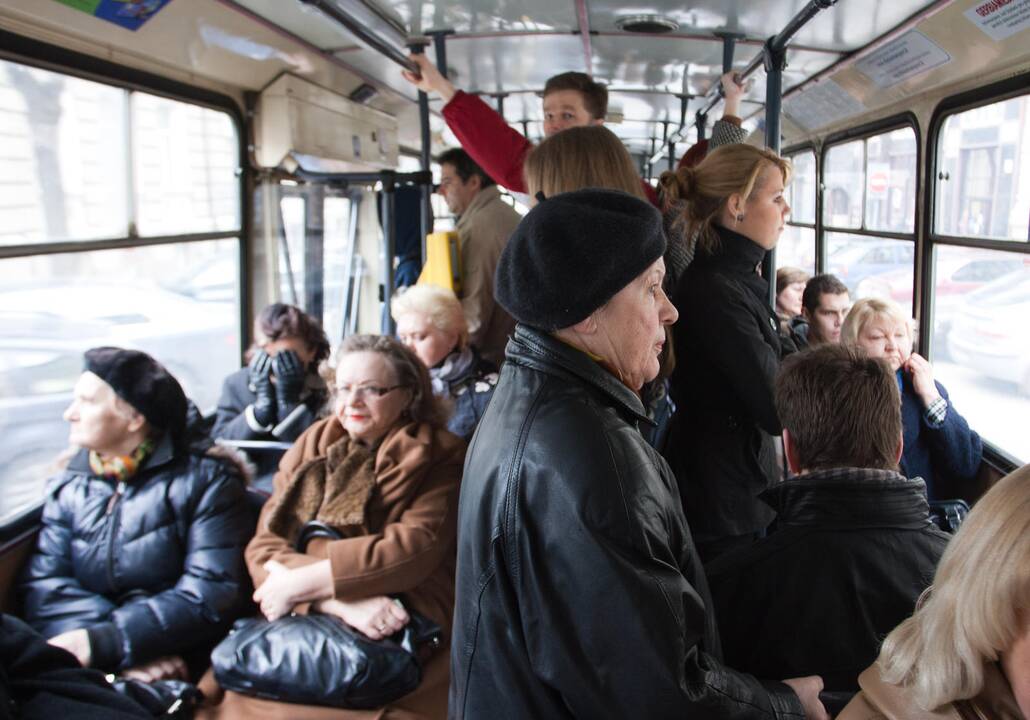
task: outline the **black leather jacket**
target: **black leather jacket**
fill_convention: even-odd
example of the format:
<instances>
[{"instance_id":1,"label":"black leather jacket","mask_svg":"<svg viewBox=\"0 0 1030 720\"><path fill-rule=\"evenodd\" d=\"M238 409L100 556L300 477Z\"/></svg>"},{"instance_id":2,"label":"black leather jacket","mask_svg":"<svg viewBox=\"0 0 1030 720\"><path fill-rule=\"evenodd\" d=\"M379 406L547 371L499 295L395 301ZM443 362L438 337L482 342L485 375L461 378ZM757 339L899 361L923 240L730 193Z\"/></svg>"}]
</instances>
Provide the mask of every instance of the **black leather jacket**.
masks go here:
<instances>
[{"instance_id":1,"label":"black leather jacket","mask_svg":"<svg viewBox=\"0 0 1030 720\"><path fill-rule=\"evenodd\" d=\"M24 572L19 589L27 622L47 638L81 627L89 631L94 666L107 671L135 666L163 655L186 654L212 645L224 635L246 602L250 586L242 554L253 528L242 479L229 462L175 447L166 433L133 478L119 486L91 472L86 449L75 454L65 471L51 481L36 549Z\"/></svg>"},{"instance_id":2,"label":"black leather jacket","mask_svg":"<svg viewBox=\"0 0 1030 720\"><path fill-rule=\"evenodd\" d=\"M645 442L636 426L647 419L639 398L585 354L548 335L519 325L510 341L496 392L473 438L465 467L460 503L456 605L452 646L450 712L451 718L763 718L803 716L797 697L782 683L765 683L722 666L704 578L679 502L675 481L665 461Z\"/></svg>"}]
</instances>

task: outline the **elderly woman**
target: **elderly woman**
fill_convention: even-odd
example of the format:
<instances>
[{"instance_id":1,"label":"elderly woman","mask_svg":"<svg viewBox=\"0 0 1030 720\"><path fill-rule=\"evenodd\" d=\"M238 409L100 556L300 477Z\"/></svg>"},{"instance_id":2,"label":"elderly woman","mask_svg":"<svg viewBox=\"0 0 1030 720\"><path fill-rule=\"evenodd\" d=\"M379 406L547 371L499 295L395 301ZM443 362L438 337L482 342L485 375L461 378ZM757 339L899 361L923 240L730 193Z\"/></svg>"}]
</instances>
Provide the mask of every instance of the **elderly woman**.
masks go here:
<instances>
[{"instance_id":1,"label":"elderly woman","mask_svg":"<svg viewBox=\"0 0 1030 720\"><path fill-rule=\"evenodd\" d=\"M770 718L788 714L826 717L817 699L818 677L768 684L721 666L706 586L670 469L637 430L648 422L638 391L658 373L665 328L678 314L662 290L665 242L660 213L645 201L617 191L592 189L550 196L527 214L503 251L497 273L497 299L518 321L493 400L480 424L465 467L458 521L460 528L450 711L452 718L619 718L642 717Z\"/></svg>"},{"instance_id":2,"label":"elderly woman","mask_svg":"<svg viewBox=\"0 0 1030 720\"><path fill-rule=\"evenodd\" d=\"M944 720L987 718L994 720L1021 720L1030 717L1030 492L1030 464L1002 479L976 504L951 541L940 562L933 582L913 616L894 629L885 639L877 662L859 677L860 692L839 716L839 720L906 720L913 718Z\"/></svg>"},{"instance_id":3,"label":"elderly woman","mask_svg":"<svg viewBox=\"0 0 1030 720\"><path fill-rule=\"evenodd\" d=\"M470 439L491 398L497 382L497 367L483 359L469 341L469 333L461 303L451 290L431 285L417 285L405 289L396 296L391 304L391 313L397 324L397 334L400 340L413 351L428 369L435 395L453 400L454 411L447 425L449 431L466 440Z\"/></svg>"},{"instance_id":4,"label":"elderly woman","mask_svg":"<svg viewBox=\"0 0 1030 720\"><path fill-rule=\"evenodd\" d=\"M334 414L313 424L284 457L275 479L275 492L262 510L257 533L246 550L246 561L257 590L253 596L264 616L272 621L291 612L315 611L335 616L371 639L381 639L401 629L409 619L404 606L423 614L449 632L454 604L454 565L457 499L466 443L445 430L446 416L432 390L426 369L410 350L391 337L357 335L347 338L339 348L333 382ZM209 676L202 685L210 698L221 703L208 711L217 717L374 718L389 716L443 718L447 710L448 657L440 650L424 665L422 682L414 692L375 712L279 703L232 692L220 693ZM339 539L315 538L303 553L293 549L303 526L312 520L326 524L343 537Z\"/></svg>"},{"instance_id":5,"label":"elderly woman","mask_svg":"<svg viewBox=\"0 0 1030 720\"><path fill-rule=\"evenodd\" d=\"M900 467L902 473L911 478L920 477L925 481L929 500L941 499L942 485L948 485L946 496L959 491L977 475L982 458L982 443L980 438L951 404L946 388L934 380L932 364L914 351L910 320L895 302L873 298L864 298L854 304L841 329L841 342L863 349L870 357L884 358L895 373L902 398L902 414L904 447Z\"/></svg>"},{"instance_id":6,"label":"elderly woman","mask_svg":"<svg viewBox=\"0 0 1030 720\"><path fill-rule=\"evenodd\" d=\"M73 402L63 415L70 425L70 442L80 448L60 475L50 482L36 549L19 584L25 619L52 644L70 651L82 665L146 680L181 677L204 670L209 649L225 634L246 600L247 581L242 554L252 528L238 466L227 463L206 437L196 434L196 424L187 425L188 402L178 382L154 359L140 351L103 347L86 351L84 372L76 383Z\"/></svg>"},{"instance_id":7,"label":"elderly woman","mask_svg":"<svg viewBox=\"0 0 1030 720\"><path fill-rule=\"evenodd\" d=\"M790 209L783 192L791 171L790 163L769 150L737 143L716 149L694 168L685 168L661 176L666 195L685 201L681 206L687 237L697 237L696 254L672 297L680 315L674 330L676 355L681 360L672 377L672 397L683 411L674 419L667 445L669 460L678 478L687 518L705 563L728 550L749 545L764 532L774 517L773 510L758 499L759 494L780 479L773 438L782 432L773 397L775 377L785 348L781 345L778 318L769 305L769 283L755 271L767 252L776 247Z\"/></svg>"},{"instance_id":8,"label":"elderly woman","mask_svg":"<svg viewBox=\"0 0 1030 720\"><path fill-rule=\"evenodd\" d=\"M212 433L214 437L232 440L266 440L292 442L318 418L327 400L325 384L318 374L318 364L329 356L329 342L319 322L296 307L276 302L263 309L254 322L254 344L247 352L248 365L225 378ZM267 452L253 453L258 476L270 480L282 453Z\"/></svg>"}]
</instances>

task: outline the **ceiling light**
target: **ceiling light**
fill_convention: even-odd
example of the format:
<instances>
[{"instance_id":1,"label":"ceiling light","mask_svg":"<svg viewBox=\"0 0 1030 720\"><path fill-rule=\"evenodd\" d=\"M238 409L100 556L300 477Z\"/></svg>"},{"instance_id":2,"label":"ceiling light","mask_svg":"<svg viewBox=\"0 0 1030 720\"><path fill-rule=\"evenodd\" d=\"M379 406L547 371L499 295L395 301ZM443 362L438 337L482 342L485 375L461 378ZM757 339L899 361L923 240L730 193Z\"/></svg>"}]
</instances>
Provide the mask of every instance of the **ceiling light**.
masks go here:
<instances>
[{"instance_id":1,"label":"ceiling light","mask_svg":"<svg viewBox=\"0 0 1030 720\"><path fill-rule=\"evenodd\" d=\"M617 28L626 32L653 34L662 34L672 32L679 28L679 23L669 18L653 14L637 15L620 17L614 21Z\"/></svg>"}]
</instances>

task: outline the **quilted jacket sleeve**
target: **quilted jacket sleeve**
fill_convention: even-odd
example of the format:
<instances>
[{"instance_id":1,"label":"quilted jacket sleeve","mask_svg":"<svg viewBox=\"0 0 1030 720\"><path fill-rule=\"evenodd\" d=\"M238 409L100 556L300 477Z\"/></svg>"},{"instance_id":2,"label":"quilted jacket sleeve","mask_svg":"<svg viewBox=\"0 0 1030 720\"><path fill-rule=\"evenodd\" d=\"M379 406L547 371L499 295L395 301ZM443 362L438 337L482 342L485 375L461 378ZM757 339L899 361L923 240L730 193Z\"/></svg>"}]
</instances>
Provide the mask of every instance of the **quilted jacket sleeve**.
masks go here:
<instances>
[{"instance_id":1,"label":"quilted jacket sleeve","mask_svg":"<svg viewBox=\"0 0 1030 720\"><path fill-rule=\"evenodd\" d=\"M110 624L90 629L91 637L108 638L116 634L120 641L113 664L121 668L130 667L162 655L175 654L207 642L214 642L224 634L240 608L248 587L243 559L243 551L250 529L249 513L241 480L227 472L213 460L203 460L202 466L216 468L204 483L204 473L191 483L194 496L187 515L186 550L182 575L174 587L158 594L125 603L112 612Z\"/></svg>"},{"instance_id":2,"label":"quilted jacket sleeve","mask_svg":"<svg viewBox=\"0 0 1030 720\"><path fill-rule=\"evenodd\" d=\"M970 428L964 417L960 415L952 404L946 390L941 384L936 383L938 391L948 402L948 409L943 423L938 427L931 426L922 418L924 426L923 432L930 446L933 466L960 481L969 481L976 477L982 458L982 441L978 434Z\"/></svg>"}]
</instances>

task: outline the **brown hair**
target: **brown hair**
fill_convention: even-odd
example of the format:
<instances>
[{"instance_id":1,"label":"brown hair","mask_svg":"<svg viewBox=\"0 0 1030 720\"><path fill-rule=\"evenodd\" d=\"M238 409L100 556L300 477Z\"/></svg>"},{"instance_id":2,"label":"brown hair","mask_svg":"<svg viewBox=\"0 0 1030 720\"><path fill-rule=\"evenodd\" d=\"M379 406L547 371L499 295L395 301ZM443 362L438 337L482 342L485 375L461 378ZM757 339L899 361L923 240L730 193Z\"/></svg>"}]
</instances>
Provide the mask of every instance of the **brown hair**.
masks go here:
<instances>
[{"instance_id":1,"label":"brown hair","mask_svg":"<svg viewBox=\"0 0 1030 720\"><path fill-rule=\"evenodd\" d=\"M264 344L286 338L297 338L303 341L314 354L312 365L316 365L330 355L330 345L326 334L318 320L292 305L281 303L272 303L263 309L255 320L254 326L255 342L247 351L245 358L248 362L253 353Z\"/></svg>"},{"instance_id":2,"label":"brown hair","mask_svg":"<svg viewBox=\"0 0 1030 720\"><path fill-rule=\"evenodd\" d=\"M775 402L783 426L793 438L800 467L809 471L841 467L853 467L898 470L896 456L902 430L900 394L893 374L884 360L867 357L858 350L844 345L829 344L792 355L785 360L776 379Z\"/></svg>"},{"instance_id":3,"label":"brown hair","mask_svg":"<svg viewBox=\"0 0 1030 720\"><path fill-rule=\"evenodd\" d=\"M818 309L822 295L827 294L833 295L848 294L850 290L833 274L819 274L808 280L802 298L802 306L812 314Z\"/></svg>"},{"instance_id":4,"label":"brown hair","mask_svg":"<svg viewBox=\"0 0 1030 720\"><path fill-rule=\"evenodd\" d=\"M776 269L776 294L778 295L784 291L789 285L799 282L807 282L810 276L803 270L799 268L788 266L784 266Z\"/></svg>"},{"instance_id":5,"label":"brown hair","mask_svg":"<svg viewBox=\"0 0 1030 720\"><path fill-rule=\"evenodd\" d=\"M398 384L409 389L413 396L405 414L414 421L426 423L437 428L445 427L451 411L450 403L434 395L428 371L424 365L413 352L394 337L369 334L361 334L348 336L336 350L334 362L323 369L322 374L334 399L336 394L335 371L341 359L347 354L357 352L373 352L384 356L396 374Z\"/></svg>"},{"instance_id":6,"label":"brown hair","mask_svg":"<svg viewBox=\"0 0 1030 720\"><path fill-rule=\"evenodd\" d=\"M543 98L554 91L572 90L580 93L583 97L584 106L594 119L604 119L607 113L608 99L608 92L605 85L595 82L588 74L571 71L552 76L546 81L543 93Z\"/></svg>"},{"instance_id":7,"label":"brown hair","mask_svg":"<svg viewBox=\"0 0 1030 720\"><path fill-rule=\"evenodd\" d=\"M767 167L776 167L782 174L785 185L791 180L792 163L768 149L745 144L730 144L718 148L710 153L695 167L682 167L673 172L668 171L662 174L659 182L666 204L671 205L682 199L682 214L676 221L676 225L685 227L686 238L697 237L697 247L702 251L710 254L718 248L719 238L713 227L731 195L740 193L745 203L760 186L760 176Z\"/></svg>"},{"instance_id":8,"label":"brown hair","mask_svg":"<svg viewBox=\"0 0 1030 720\"><path fill-rule=\"evenodd\" d=\"M532 149L524 161L524 173L528 194L534 198L539 191L547 197L567 192L593 187L621 190L641 199L645 199L640 180L628 151L614 133L602 126L593 125L569 128L554 134Z\"/></svg>"}]
</instances>

